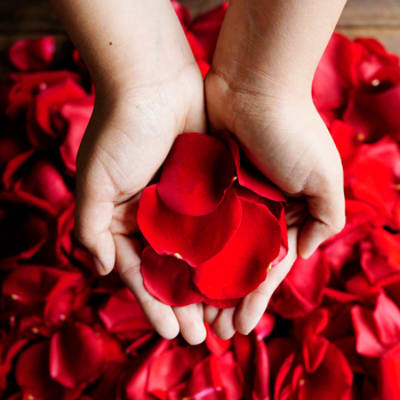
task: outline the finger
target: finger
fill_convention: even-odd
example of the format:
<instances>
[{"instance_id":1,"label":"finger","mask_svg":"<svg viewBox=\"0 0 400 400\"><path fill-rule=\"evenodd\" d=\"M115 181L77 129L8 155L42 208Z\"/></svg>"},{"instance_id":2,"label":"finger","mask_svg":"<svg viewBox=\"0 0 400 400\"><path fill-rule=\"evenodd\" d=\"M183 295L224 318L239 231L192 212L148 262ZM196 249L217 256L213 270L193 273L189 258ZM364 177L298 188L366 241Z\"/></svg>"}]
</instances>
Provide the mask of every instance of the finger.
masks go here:
<instances>
[{"instance_id":1,"label":"finger","mask_svg":"<svg viewBox=\"0 0 400 400\"><path fill-rule=\"evenodd\" d=\"M99 180L85 175L87 174L79 175L78 169L77 182L77 190L75 214L75 234L77 238L93 255L95 259L96 268L99 274L104 275L109 273L113 269L115 262L115 246L113 238L109 228L112 220L114 205L111 192L104 191L99 191L99 187L105 187L97 184Z\"/></svg>"},{"instance_id":2,"label":"finger","mask_svg":"<svg viewBox=\"0 0 400 400\"><path fill-rule=\"evenodd\" d=\"M288 228L295 225L303 225L306 219L308 213L307 208L305 201L301 201L289 199L287 207L285 211L285 217Z\"/></svg>"},{"instance_id":3,"label":"finger","mask_svg":"<svg viewBox=\"0 0 400 400\"><path fill-rule=\"evenodd\" d=\"M112 234L116 234L131 235L138 231L137 220L137 212L139 201L141 194L141 192L129 199L125 200L125 201L115 205L112 221L110 227Z\"/></svg>"},{"instance_id":4,"label":"finger","mask_svg":"<svg viewBox=\"0 0 400 400\"><path fill-rule=\"evenodd\" d=\"M345 224L345 204L344 193L342 189L334 191L321 191L322 195L307 197L308 209L310 216L302 228L298 244L298 252L300 257L305 258L309 258L322 242L341 231Z\"/></svg>"},{"instance_id":5,"label":"finger","mask_svg":"<svg viewBox=\"0 0 400 400\"><path fill-rule=\"evenodd\" d=\"M202 343L206 338L206 329L204 325L203 314L203 304L191 304L191 305L180 307L173 307L174 312L177 319L180 327L180 331L183 337L188 343L192 345L196 345Z\"/></svg>"},{"instance_id":6,"label":"finger","mask_svg":"<svg viewBox=\"0 0 400 400\"><path fill-rule=\"evenodd\" d=\"M218 314L219 310L218 308L208 305L207 304L204 308L204 320L210 325L212 325L216 318Z\"/></svg>"},{"instance_id":7,"label":"finger","mask_svg":"<svg viewBox=\"0 0 400 400\"><path fill-rule=\"evenodd\" d=\"M269 271L266 279L252 292L242 300L235 314L234 321L234 328L240 333L246 335L250 333L258 323L266 309L270 299L273 293L284 279L290 270L296 259L297 255L296 249L297 245L297 238L298 228L294 227L288 230L288 238L289 246L288 253L284 259L279 264L275 266Z\"/></svg>"},{"instance_id":8,"label":"finger","mask_svg":"<svg viewBox=\"0 0 400 400\"><path fill-rule=\"evenodd\" d=\"M233 316L236 308L231 307L233 308L229 308L221 310L212 325L212 327L217 336L224 340L230 339L235 333L235 329L233 323Z\"/></svg>"},{"instance_id":9,"label":"finger","mask_svg":"<svg viewBox=\"0 0 400 400\"><path fill-rule=\"evenodd\" d=\"M116 250L116 266L123 281L134 294L139 302L143 310L150 322L158 333L163 337L167 339L171 339L177 336L179 332L179 325L176 317L171 307L162 303L149 294L143 285L143 281L140 269L140 259L136 251L133 241L127 237L122 235L115 235Z\"/></svg>"}]
</instances>

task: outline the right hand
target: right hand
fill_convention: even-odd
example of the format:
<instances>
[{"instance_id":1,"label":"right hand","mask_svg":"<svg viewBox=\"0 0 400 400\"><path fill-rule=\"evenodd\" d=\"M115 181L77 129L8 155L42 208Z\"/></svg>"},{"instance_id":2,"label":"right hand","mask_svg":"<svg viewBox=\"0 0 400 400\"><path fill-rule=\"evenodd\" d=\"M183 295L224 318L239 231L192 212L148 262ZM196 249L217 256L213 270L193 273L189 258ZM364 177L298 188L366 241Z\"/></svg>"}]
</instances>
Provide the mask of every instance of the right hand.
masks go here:
<instances>
[{"instance_id":1,"label":"right hand","mask_svg":"<svg viewBox=\"0 0 400 400\"><path fill-rule=\"evenodd\" d=\"M141 190L147 185L164 161L177 135L186 131L204 132L206 128L203 93L203 80L194 59L182 68L172 73L169 78L149 83L137 82L116 92L98 86L96 93L96 102L93 114L79 150L77 162L77 184L76 233L81 242L88 248L95 257L96 266L100 274L104 275L109 273L115 265L122 279L136 296L149 320L160 335L166 338L173 338L180 332L191 345L202 342L206 336L203 318L203 307L200 303L182 307L170 307L157 300L145 290L140 271L140 259L131 236L137 229L133 211Z\"/></svg>"}]
</instances>

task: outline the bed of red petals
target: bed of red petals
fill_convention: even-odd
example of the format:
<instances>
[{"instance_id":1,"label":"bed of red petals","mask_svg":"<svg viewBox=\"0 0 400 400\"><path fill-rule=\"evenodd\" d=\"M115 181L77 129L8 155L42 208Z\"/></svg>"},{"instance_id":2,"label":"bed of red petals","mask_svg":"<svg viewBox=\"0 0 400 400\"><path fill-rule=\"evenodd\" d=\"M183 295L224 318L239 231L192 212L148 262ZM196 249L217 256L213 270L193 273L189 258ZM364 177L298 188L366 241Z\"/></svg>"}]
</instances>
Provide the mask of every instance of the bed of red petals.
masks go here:
<instances>
[{"instance_id":1,"label":"bed of red petals","mask_svg":"<svg viewBox=\"0 0 400 400\"><path fill-rule=\"evenodd\" d=\"M374 39L349 40L340 34L334 34L317 70L313 88L314 100L338 147L344 164L348 224L341 233L327 242L308 260L298 261L275 295L257 328L249 336L235 335L232 340L222 341L209 331L205 344L192 347L179 338L168 341L157 336L147 321L134 297L123 285L115 272L101 279L96 275L90 255L74 240L73 225L75 156L92 110L94 96L87 71L73 46L58 49L52 37L17 42L9 50L9 59L15 70L1 91L0 156L0 275L1 279L0 348L0 397L6 399L161 399L251 400L272 399L400 399L400 264L400 70L398 57L389 53ZM207 71L226 6L221 7L192 22L186 10L177 6L177 11L203 73Z\"/></svg>"}]
</instances>

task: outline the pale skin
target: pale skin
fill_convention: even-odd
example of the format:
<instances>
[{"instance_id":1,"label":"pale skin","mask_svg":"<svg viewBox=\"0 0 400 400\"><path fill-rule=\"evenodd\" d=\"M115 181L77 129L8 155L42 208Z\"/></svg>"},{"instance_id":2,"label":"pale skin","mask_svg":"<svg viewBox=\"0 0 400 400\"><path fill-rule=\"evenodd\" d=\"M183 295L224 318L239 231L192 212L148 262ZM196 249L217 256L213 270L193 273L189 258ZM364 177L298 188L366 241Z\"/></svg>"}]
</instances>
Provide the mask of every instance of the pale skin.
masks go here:
<instances>
[{"instance_id":1,"label":"pale skin","mask_svg":"<svg viewBox=\"0 0 400 400\"><path fill-rule=\"evenodd\" d=\"M345 4L345 0L322 1L318 0L232 0L223 23L211 69L204 84L182 29L169 0L99 0L92 2L85 0L52 0L72 39L80 51L90 71L96 90L96 103L92 118L79 150L77 168L76 235L94 256L99 274L108 274L115 266L123 280L136 296L149 320L161 336L171 339L180 333L190 345L201 343L206 337L204 321L209 323L220 338L227 339L237 332L248 334L259 321L273 293L289 271L297 256L307 258L325 240L341 230L345 222L342 167L338 153L326 128L312 104L311 84L314 71ZM253 162L290 197L301 199L307 204L304 223L299 224L289 209L289 252L286 258L269 272L267 279L235 308L221 310L200 304L178 307L167 306L153 297L145 290L140 273L140 259L130 235L138 229L131 210L142 190L158 170L169 151L176 136L184 131L205 132L207 117L212 130L229 129L245 145Z\"/></svg>"}]
</instances>

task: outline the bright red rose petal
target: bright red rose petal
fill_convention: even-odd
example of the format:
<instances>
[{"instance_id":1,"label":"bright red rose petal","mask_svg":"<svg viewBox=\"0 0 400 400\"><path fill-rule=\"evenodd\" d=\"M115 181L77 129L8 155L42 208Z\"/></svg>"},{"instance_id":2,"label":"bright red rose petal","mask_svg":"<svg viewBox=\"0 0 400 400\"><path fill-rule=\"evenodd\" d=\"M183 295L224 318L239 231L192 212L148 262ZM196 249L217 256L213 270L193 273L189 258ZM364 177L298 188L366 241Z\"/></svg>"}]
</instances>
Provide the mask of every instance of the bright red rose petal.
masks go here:
<instances>
[{"instance_id":1,"label":"bright red rose petal","mask_svg":"<svg viewBox=\"0 0 400 400\"><path fill-rule=\"evenodd\" d=\"M245 296L259 285L265 279L268 265L275 259L279 252L281 240L281 229L278 221L266 207L241 198L243 210L242 222L237 232L226 245L221 252L195 269L194 278L195 283L202 293L208 297L215 299L237 298Z\"/></svg>"},{"instance_id":2,"label":"bright red rose petal","mask_svg":"<svg viewBox=\"0 0 400 400\"><path fill-rule=\"evenodd\" d=\"M260 196L275 201L285 201L285 198L280 190L271 182L258 170L250 162L240 151L238 144L230 136L224 136L228 142L234 161L236 169L238 181L244 187L254 192Z\"/></svg>"},{"instance_id":3,"label":"bright red rose petal","mask_svg":"<svg viewBox=\"0 0 400 400\"><path fill-rule=\"evenodd\" d=\"M174 211L184 215L199 216L213 212L222 201L225 193L232 183L234 175L234 164L231 156L223 144L213 137L198 133L185 133L178 136L168 157L165 162L157 189L160 197L167 206Z\"/></svg>"},{"instance_id":4,"label":"bright red rose petal","mask_svg":"<svg viewBox=\"0 0 400 400\"><path fill-rule=\"evenodd\" d=\"M203 298L196 287L192 282L192 273L193 269L183 261L171 256L160 256L148 246L142 253L141 271L145 288L155 297L164 303L173 306L182 306L202 302Z\"/></svg>"},{"instance_id":5,"label":"bright red rose petal","mask_svg":"<svg viewBox=\"0 0 400 400\"><path fill-rule=\"evenodd\" d=\"M240 200L233 189L228 192L220 206L211 214L199 217L180 215L167 208L157 194L156 184L144 189L139 204L137 219L139 228L153 249L160 254L175 255L195 266L205 261L218 253L237 230L242 216L242 208Z\"/></svg>"},{"instance_id":6,"label":"bright red rose petal","mask_svg":"<svg viewBox=\"0 0 400 400\"><path fill-rule=\"evenodd\" d=\"M68 125L67 132L65 139L59 148L61 157L65 165L70 172L75 172L76 168L76 158L81 141L86 129L93 110L94 102L94 95L88 95L88 96L78 100L65 103L60 109L61 116L66 120Z\"/></svg>"}]
</instances>

